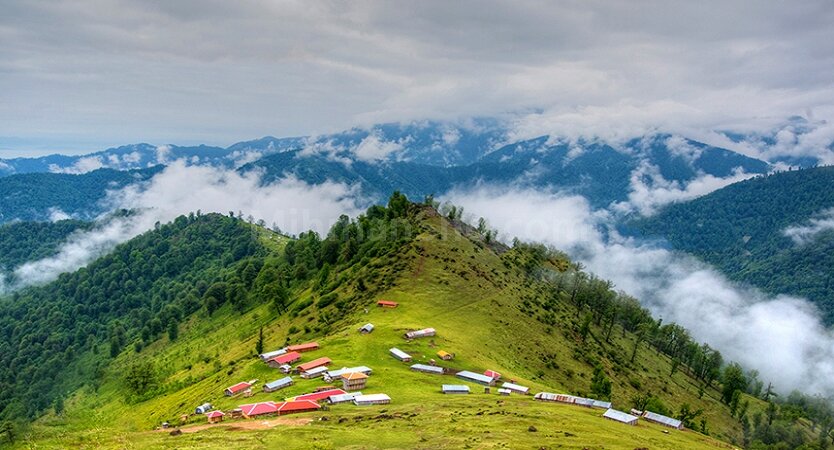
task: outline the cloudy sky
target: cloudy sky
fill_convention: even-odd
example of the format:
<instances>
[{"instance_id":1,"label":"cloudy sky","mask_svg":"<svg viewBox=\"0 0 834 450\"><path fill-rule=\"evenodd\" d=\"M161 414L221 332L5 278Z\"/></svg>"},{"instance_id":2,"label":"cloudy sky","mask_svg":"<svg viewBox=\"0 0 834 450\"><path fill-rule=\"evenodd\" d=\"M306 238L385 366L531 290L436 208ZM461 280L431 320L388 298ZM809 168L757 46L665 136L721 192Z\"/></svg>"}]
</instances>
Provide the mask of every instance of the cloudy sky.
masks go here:
<instances>
[{"instance_id":1,"label":"cloudy sky","mask_svg":"<svg viewBox=\"0 0 834 450\"><path fill-rule=\"evenodd\" d=\"M822 121L834 115L834 5L829 0L784 2L736 1L488 1L353 2L177 0L89 0L85 2L0 0L0 157L48 151L82 152L130 142L227 144L264 135L308 135L381 121L509 114L523 117L521 132L631 133L644 127L762 129L796 114Z\"/></svg>"}]
</instances>

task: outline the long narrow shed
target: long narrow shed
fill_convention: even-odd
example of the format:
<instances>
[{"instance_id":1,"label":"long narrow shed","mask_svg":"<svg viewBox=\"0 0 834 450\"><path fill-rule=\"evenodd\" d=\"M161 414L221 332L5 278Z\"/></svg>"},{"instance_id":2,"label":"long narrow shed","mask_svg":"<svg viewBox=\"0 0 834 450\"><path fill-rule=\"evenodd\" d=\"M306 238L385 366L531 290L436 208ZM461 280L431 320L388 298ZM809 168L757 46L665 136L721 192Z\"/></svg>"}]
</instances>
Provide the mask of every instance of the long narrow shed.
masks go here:
<instances>
[{"instance_id":1,"label":"long narrow shed","mask_svg":"<svg viewBox=\"0 0 834 450\"><path fill-rule=\"evenodd\" d=\"M322 357L306 363L300 364L297 367L298 370L303 373L311 370L315 368L329 365L333 361L326 357Z\"/></svg>"},{"instance_id":2,"label":"long narrow shed","mask_svg":"<svg viewBox=\"0 0 834 450\"><path fill-rule=\"evenodd\" d=\"M411 370L422 372L442 375L444 373L444 369L442 367L426 365L427 364L415 364L410 366Z\"/></svg>"},{"instance_id":3,"label":"long narrow shed","mask_svg":"<svg viewBox=\"0 0 834 450\"><path fill-rule=\"evenodd\" d=\"M408 362L412 361L412 357L408 354L397 348L391 348L389 351L392 356L401 361Z\"/></svg>"},{"instance_id":4,"label":"long narrow shed","mask_svg":"<svg viewBox=\"0 0 834 450\"><path fill-rule=\"evenodd\" d=\"M469 371L461 371L456 374L456 376L462 379L473 382L488 386L492 386L495 385L495 381L493 378L477 373Z\"/></svg>"},{"instance_id":5,"label":"long narrow shed","mask_svg":"<svg viewBox=\"0 0 834 450\"><path fill-rule=\"evenodd\" d=\"M293 385L293 381L291 377L288 376L265 384L263 388L263 391L268 393L276 391Z\"/></svg>"},{"instance_id":6,"label":"long narrow shed","mask_svg":"<svg viewBox=\"0 0 834 450\"><path fill-rule=\"evenodd\" d=\"M463 385L452 385L444 384L441 388L441 392L445 394L469 394L470 390L469 386Z\"/></svg>"},{"instance_id":7,"label":"long narrow shed","mask_svg":"<svg viewBox=\"0 0 834 450\"><path fill-rule=\"evenodd\" d=\"M505 382L500 386L503 388L516 392L523 394L528 394L530 390L530 388L513 383Z\"/></svg>"},{"instance_id":8,"label":"long narrow shed","mask_svg":"<svg viewBox=\"0 0 834 450\"><path fill-rule=\"evenodd\" d=\"M391 399L388 395L384 394L371 394L367 395L363 395L355 397L353 401L355 405L360 406L364 406L380 404L390 404Z\"/></svg>"},{"instance_id":9,"label":"long narrow shed","mask_svg":"<svg viewBox=\"0 0 834 450\"><path fill-rule=\"evenodd\" d=\"M633 426L636 426L638 421L638 417L629 414L624 412L609 408L603 415L604 418L622 423Z\"/></svg>"},{"instance_id":10,"label":"long narrow shed","mask_svg":"<svg viewBox=\"0 0 834 450\"><path fill-rule=\"evenodd\" d=\"M282 348L282 349L264 353L260 355L260 357L263 361L267 361L277 356L287 353L287 349L286 348Z\"/></svg>"},{"instance_id":11,"label":"long narrow shed","mask_svg":"<svg viewBox=\"0 0 834 450\"><path fill-rule=\"evenodd\" d=\"M643 413L642 417L651 422L657 423L662 425L680 430L683 429L683 425L681 421L677 419L672 418L656 413L649 411Z\"/></svg>"},{"instance_id":12,"label":"long narrow shed","mask_svg":"<svg viewBox=\"0 0 834 450\"><path fill-rule=\"evenodd\" d=\"M341 403L352 402L355 397L363 395L361 392L351 392L349 393L332 395L326 400L331 404L337 404Z\"/></svg>"}]
</instances>

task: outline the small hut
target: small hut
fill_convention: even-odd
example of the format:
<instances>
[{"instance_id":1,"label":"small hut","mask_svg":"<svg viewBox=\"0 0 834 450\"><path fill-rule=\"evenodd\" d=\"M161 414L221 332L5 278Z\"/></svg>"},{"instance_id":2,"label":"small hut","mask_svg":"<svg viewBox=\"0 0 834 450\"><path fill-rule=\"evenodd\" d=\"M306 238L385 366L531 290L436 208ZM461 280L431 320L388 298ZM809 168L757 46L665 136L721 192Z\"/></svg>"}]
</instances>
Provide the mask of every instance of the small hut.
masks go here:
<instances>
[{"instance_id":1,"label":"small hut","mask_svg":"<svg viewBox=\"0 0 834 450\"><path fill-rule=\"evenodd\" d=\"M222 411L216 410L215 411L211 411L205 414L209 423L218 423L223 421L225 415Z\"/></svg>"}]
</instances>

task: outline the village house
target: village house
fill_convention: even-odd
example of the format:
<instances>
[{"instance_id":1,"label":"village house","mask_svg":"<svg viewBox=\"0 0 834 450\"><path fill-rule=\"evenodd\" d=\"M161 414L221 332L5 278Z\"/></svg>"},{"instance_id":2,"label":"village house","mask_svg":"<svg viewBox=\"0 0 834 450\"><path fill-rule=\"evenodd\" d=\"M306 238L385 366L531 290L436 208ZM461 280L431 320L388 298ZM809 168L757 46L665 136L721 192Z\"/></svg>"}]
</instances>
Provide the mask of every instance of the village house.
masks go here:
<instances>
[{"instance_id":1,"label":"village house","mask_svg":"<svg viewBox=\"0 0 834 450\"><path fill-rule=\"evenodd\" d=\"M683 429L683 425L681 421L677 419L671 418L657 413L646 411L642 415L642 417L651 422L660 424L669 427L681 430Z\"/></svg>"},{"instance_id":2,"label":"village house","mask_svg":"<svg viewBox=\"0 0 834 450\"><path fill-rule=\"evenodd\" d=\"M415 364L410 367L412 371L413 370L421 372L436 374L442 375L444 373L444 369L441 367L422 364Z\"/></svg>"},{"instance_id":3,"label":"village house","mask_svg":"<svg viewBox=\"0 0 834 450\"><path fill-rule=\"evenodd\" d=\"M491 370L485 370L484 375L494 379L495 381L499 380L502 376L501 374L495 371Z\"/></svg>"},{"instance_id":4,"label":"village house","mask_svg":"<svg viewBox=\"0 0 834 450\"><path fill-rule=\"evenodd\" d=\"M638 417L629 414L624 412L613 409L608 409L603 415L604 418L622 423L633 426L636 426L638 421Z\"/></svg>"},{"instance_id":5,"label":"village house","mask_svg":"<svg viewBox=\"0 0 834 450\"><path fill-rule=\"evenodd\" d=\"M287 349L288 352L304 352L316 350L320 348L319 344L316 342L310 342L306 343L288 346Z\"/></svg>"},{"instance_id":6,"label":"village house","mask_svg":"<svg viewBox=\"0 0 834 450\"><path fill-rule=\"evenodd\" d=\"M289 374L291 371L292 373L292 366L291 366L288 364L284 364L280 366L279 369L282 373Z\"/></svg>"},{"instance_id":7,"label":"village house","mask_svg":"<svg viewBox=\"0 0 834 450\"><path fill-rule=\"evenodd\" d=\"M374 328L374 324L368 323L358 329L360 330L358 330L360 334L368 334L372 332Z\"/></svg>"},{"instance_id":8,"label":"village house","mask_svg":"<svg viewBox=\"0 0 834 450\"><path fill-rule=\"evenodd\" d=\"M364 373L365 375L369 375L372 373L372 369L368 367L364 366L358 366L356 367L346 368L344 367L340 369L336 370L332 370L328 371L325 375L325 380L330 381L341 377L342 374L347 373L354 373L352 372L360 373Z\"/></svg>"},{"instance_id":9,"label":"village house","mask_svg":"<svg viewBox=\"0 0 834 450\"><path fill-rule=\"evenodd\" d=\"M281 349L265 353L259 355L261 359L265 362L277 356L287 353L287 348L283 348Z\"/></svg>"},{"instance_id":10,"label":"village house","mask_svg":"<svg viewBox=\"0 0 834 450\"><path fill-rule=\"evenodd\" d=\"M300 360L302 357L300 353L294 351L288 353L276 356L272 358L267 361L268 366L274 368L279 368L284 365L292 364Z\"/></svg>"},{"instance_id":11,"label":"village house","mask_svg":"<svg viewBox=\"0 0 834 450\"><path fill-rule=\"evenodd\" d=\"M465 385L452 385L444 384L441 388L441 392L445 394L470 394L470 388Z\"/></svg>"},{"instance_id":12,"label":"village house","mask_svg":"<svg viewBox=\"0 0 834 450\"><path fill-rule=\"evenodd\" d=\"M277 405L276 412L280 415L313 411L321 409L321 406L317 403L313 401L305 400L300 401L296 400L297 401L289 401L283 402Z\"/></svg>"},{"instance_id":13,"label":"village house","mask_svg":"<svg viewBox=\"0 0 834 450\"><path fill-rule=\"evenodd\" d=\"M501 386L502 388L511 390L525 395L528 394L530 389L527 387L522 386L517 384L506 382L504 382Z\"/></svg>"},{"instance_id":14,"label":"village house","mask_svg":"<svg viewBox=\"0 0 834 450\"><path fill-rule=\"evenodd\" d=\"M385 404L389 404L391 400L389 396L385 394L372 394L368 395L363 395L355 397L353 401L355 405L360 406L378 405Z\"/></svg>"},{"instance_id":15,"label":"village house","mask_svg":"<svg viewBox=\"0 0 834 450\"><path fill-rule=\"evenodd\" d=\"M411 339L427 337L435 336L437 331L433 328L425 328L425 329L410 331L404 334L406 339Z\"/></svg>"},{"instance_id":16,"label":"village house","mask_svg":"<svg viewBox=\"0 0 834 450\"><path fill-rule=\"evenodd\" d=\"M343 390L348 391L355 391L360 390L365 388L367 382L368 376L362 373L346 373L341 375L343 386Z\"/></svg>"},{"instance_id":17,"label":"village house","mask_svg":"<svg viewBox=\"0 0 834 450\"><path fill-rule=\"evenodd\" d=\"M326 366L332 363L331 359L326 357L322 357L306 363L301 364L296 367L303 376L304 373L316 368Z\"/></svg>"},{"instance_id":18,"label":"village house","mask_svg":"<svg viewBox=\"0 0 834 450\"><path fill-rule=\"evenodd\" d=\"M222 422L225 415L222 411L216 410L217 411L212 411L205 414L209 423L217 423Z\"/></svg>"},{"instance_id":19,"label":"village house","mask_svg":"<svg viewBox=\"0 0 834 450\"><path fill-rule=\"evenodd\" d=\"M305 379L311 379L320 377L324 375L327 371L327 366L319 366L301 373L301 377Z\"/></svg>"},{"instance_id":20,"label":"village house","mask_svg":"<svg viewBox=\"0 0 834 450\"><path fill-rule=\"evenodd\" d=\"M384 300L381 300L377 302L378 307L392 308L396 308L399 304L396 302Z\"/></svg>"},{"instance_id":21,"label":"village house","mask_svg":"<svg viewBox=\"0 0 834 450\"><path fill-rule=\"evenodd\" d=\"M391 348L389 351L392 356L401 361L406 362L410 362L413 358L408 354L397 348Z\"/></svg>"},{"instance_id":22,"label":"village house","mask_svg":"<svg viewBox=\"0 0 834 450\"><path fill-rule=\"evenodd\" d=\"M443 350L441 350L437 352L437 356L442 360L444 360L448 361L453 359L455 355L452 353L447 352Z\"/></svg>"},{"instance_id":23,"label":"village house","mask_svg":"<svg viewBox=\"0 0 834 450\"><path fill-rule=\"evenodd\" d=\"M497 392L499 393L497 394L504 396L508 396L510 395L512 391L508 389L504 388L499 388Z\"/></svg>"},{"instance_id":24,"label":"village house","mask_svg":"<svg viewBox=\"0 0 834 450\"><path fill-rule=\"evenodd\" d=\"M591 399L593 403L590 405L594 408L604 409L608 409L611 408L612 404L611 402L603 401L599 400Z\"/></svg>"},{"instance_id":25,"label":"village house","mask_svg":"<svg viewBox=\"0 0 834 450\"><path fill-rule=\"evenodd\" d=\"M288 376L281 379L270 382L265 384L262 390L267 393L275 392L276 391L293 385L294 383L291 377Z\"/></svg>"},{"instance_id":26,"label":"village house","mask_svg":"<svg viewBox=\"0 0 834 450\"><path fill-rule=\"evenodd\" d=\"M253 384L246 382L241 382L229 387L224 390L224 394L227 396L233 396L241 393L250 388Z\"/></svg>"},{"instance_id":27,"label":"village house","mask_svg":"<svg viewBox=\"0 0 834 450\"><path fill-rule=\"evenodd\" d=\"M363 395L361 392L349 392L351 393L332 395L326 400L331 404L336 404L343 403L352 402L355 397Z\"/></svg>"},{"instance_id":28,"label":"village house","mask_svg":"<svg viewBox=\"0 0 834 450\"><path fill-rule=\"evenodd\" d=\"M264 415L273 414L277 412L277 406L275 402L269 401L257 403L241 405L238 407L241 411L243 417L248 419L254 417Z\"/></svg>"},{"instance_id":29,"label":"village house","mask_svg":"<svg viewBox=\"0 0 834 450\"><path fill-rule=\"evenodd\" d=\"M334 395L340 395L348 393L341 389L331 389L322 391L305 394L291 398L287 398L288 401L292 400L297 401L303 401L307 400L317 402L325 400Z\"/></svg>"},{"instance_id":30,"label":"village house","mask_svg":"<svg viewBox=\"0 0 834 450\"><path fill-rule=\"evenodd\" d=\"M456 376L462 379L484 385L489 386L495 385L495 381L493 378L480 374L469 371L461 371L456 374Z\"/></svg>"}]
</instances>

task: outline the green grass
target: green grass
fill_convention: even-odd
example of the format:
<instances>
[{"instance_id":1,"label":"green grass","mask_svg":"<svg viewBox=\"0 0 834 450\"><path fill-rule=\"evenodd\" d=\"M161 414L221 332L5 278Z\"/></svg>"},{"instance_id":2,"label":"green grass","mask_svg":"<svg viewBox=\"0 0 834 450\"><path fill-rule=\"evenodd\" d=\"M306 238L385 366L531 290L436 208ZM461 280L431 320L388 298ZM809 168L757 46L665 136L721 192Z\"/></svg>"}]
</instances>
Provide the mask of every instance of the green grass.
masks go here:
<instances>
[{"instance_id":1,"label":"green grass","mask_svg":"<svg viewBox=\"0 0 834 450\"><path fill-rule=\"evenodd\" d=\"M127 351L114 362L99 390L85 389L68 398L63 416L48 415L34 424L18 447L53 448L277 448L537 448L679 449L722 447L726 445L697 432L670 430L641 421L636 428L603 419L601 410L537 402L530 397L484 394L482 385L470 384L473 394L466 396L445 396L439 393L441 383L462 383L455 377L416 373L387 353L393 345L411 354L417 363L437 359L439 365L477 371L492 369L537 391L587 394L593 367L590 358L602 364L614 383L613 407L628 411L631 397L639 391L651 391L675 411L684 403L704 409L710 432L720 439L740 438L739 426L711 388L699 399L696 381L680 371L670 378L671 361L644 346L633 365L627 361L634 341L617 329L610 344L593 337L582 344L575 335L573 309L564 301L556 328L544 324L520 308L520 299L537 297L543 293L516 269L507 269L498 255L450 231L437 216L424 220L428 228L397 259L407 262L388 291L378 297L401 302L397 309L382 309L371 304L339 319L325 337L315 331L322 313L312 306L297 316L276 314L265 304L241 315L225 305L211 317L194 317L184 325L176 342L163 338L137 354ZM235 430L234 421L203 431L177 436L151 430L164 421L179 423L179 417L207 400L224 411L251 402L281 399L310 391L324 381L295 378L296 385L269 395L260 391L263 383L284 376L254 357L255 340L262 325L266 334L266 351L315 338L323 345L320 350L303 354L305 362L324 355L334 360L332 367L366 365L374 369L364 393L384 392L392 397L392 405L358 408L350 404L334 406L332 410L291 416L316 419L310 424L255 431ZM136 358L153 358L164 379L164 391L150 400L128 405L120 379L121 372ZM252 398L228 398L222 394L226 386L251 379L260 380ZM406 330L434 326L439 336L406 342L402 335ZM441 349L457 354L452 362L439 361L435 353ZM356 329L369 321L377 326L372 334L360 335ZM190 417L189 424L204 424L203 416ZM391 272L393 268L380 262L375 270ZM370 268L356 269L352 276L364 276ZM344 287L338 293L343 297L353 294ZM307 290L298 296L299 300L313 295ZM593 336L602 336L602 330L593 329Z\"/></svg>"}]
</instances>

